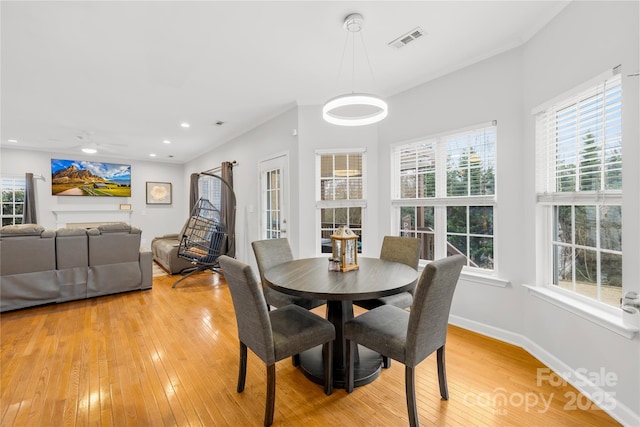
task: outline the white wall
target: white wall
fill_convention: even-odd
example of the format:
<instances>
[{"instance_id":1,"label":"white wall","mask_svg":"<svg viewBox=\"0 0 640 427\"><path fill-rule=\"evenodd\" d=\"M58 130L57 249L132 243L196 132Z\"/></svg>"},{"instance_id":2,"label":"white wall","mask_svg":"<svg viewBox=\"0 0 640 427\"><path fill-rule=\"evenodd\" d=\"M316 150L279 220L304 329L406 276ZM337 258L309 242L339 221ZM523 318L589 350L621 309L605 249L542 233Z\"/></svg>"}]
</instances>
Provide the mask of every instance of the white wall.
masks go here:
<instances>
[{"instance_id":1,"label":"white wall","mask_svg":"<svg viewBox=\"0 0 640 427\"><path fill-rule=\"evenodd\" d=\"M639 140L638 77L627 77L639 71L639 15L638 2L573 2L525 46L523 52L524 99L523 112L524 159L534 157L534 120L530 113L534 107L565 92L615 66L622 64L623 86L623 149L625 159L623 181L624 192L623 205L623 287L627 290L639 290L640 264L639 200L640 176L637 165L640 158ZM640 341L637 333L633 339L627 339L589 321L533 296L525 292L523 296L523 333L531 342L533 347L550 353L540 360L550 363L564 364L572 369L583 369L589 372L599 372L601 368L618 376L615 385L600 387L608 392L614 393L619 402L614 411L619 420L628 425L640 425ZM524 218L524 241L533 242L535 237L534 199L530 197L525 200ZM526 194L533 194L535 190L533 162L523 162L523 172L526 177L523 188ZM526 273L526 283L535 283L535 266L532 261L520 265ZM527 252L527 259L533 260L535 255L530 246Z\"/></svg>"},{"instance_id":2,"label":"white wall","mask_svg":"<svg viewBox=\"0 0 640 427\"><path fill-rule=\"evenodd\" d=\"M185 165L184 178L188 187L189 175L219 166L224 161L237 161L238 165L233 168L233 182L236 198L236 255L238 259L256 266L252 250L250 245L251 241L260 239L259 220L260 201L259 162L279 153L288 152L291 159L290 173L291 195L295 202L298 189L297 183L298 179L296 164L298 137L293 135L293 129L298 129L296 108L293 108L257 127ZM296 229L290 229L289 238L295 254L299 237ZM290 224L296 224L298 220L298 213L292 201L290 220Z\"/></svg>"},{"instance_id":3,"label":"white wall","mask_svg":"<svg viewBox=\"0 0 640 427\"><path fill-rule=\"evenodd\" d=\"M305 257L312 257L319 254L320 240L317 228L320 219L316 211L316 178L315 149L352 149L365 148L366 152L367 174L365 185L367 190L367 205L365 214L363 218L363 256L378 256L381 240L378 228L378 216L381 210L379 204L380 196L378 187L381 176L377 167L378 163L377 130L376 126L354 127L349 128L334 126L322 120L321 106L306 106L299 108L299 155L298 161L299 181L301 190L298 194L298 205L300 212L300 222L298 227L300 235L300 256Z\"/></svg>"},{"instance_id":4,"label":"white wall","mask_svg":"<svg viewBox=\"0 0 640 427\"><path fill-rule=\"evenodd\" d=\"M522 346L558 372L570 372L576 386L576 372L600 373L602 369L617 376L616 384L590 384L578 388L584 391L606 391L617 399L616 406L609 412L626 425L640 425L640 341L637 334L630 339L531 295L522 284L536 284L535 253L536 227L534 173L534 133L532 108L619 64L624 64L624 127L623 132L625 160L624 237L625 264L623 273L626 289L639 290L640 263L629 261L640 259L639 231L636 219L640 217L638 188L640 183L637 162L640 151L638 147L638 77L625 76L638 71L638 2L573 2L553 21L525 45L392 97L389 107L390 115L379 127L380 152L379 181L380 207L389 206L391 188L386 177L390 176L390 144L427 136L496 119L498 123L497 209L495 213L497 270L499 277L511 282L505 289L462 279L454 297L452 317L455 323ZM389 209L381 209L378 228L387 233L391 225Z\"/></svg>"},{"instance_id":5,"label":"white wall","mask_svg":"<svg viewBox=\"0 0 640 427\"><path fill-rule=\"evenodd\" d=\"M494 213L495 246L498 276L513 283L522 283L525 277L521 268L522 251L512 249L524 247L520 239L522 226L521 218L524 213L522 185L524 181L521 173L522 153L521 113L522 97L521 55L519 50L512 50L470 67L430 82L393 97L390 101L388 118L380 126L379 192L382 198L381 206L390 206L391 189L389 180L391 161L391 144L498 120L496 187L498 206ZM521 331L521 321L520 292L518 287L510 286L505 288L483 285L473 282L461 281L451 312L484 324L518 333ZM381 210L379 229L389 234L391 227L390 212L387 208Z\"/></svg>"},{"instance_id":6,"label":"white wall","mask_svg":"<svg viewBox=\"0 0 640 427\"><path fill-rule=\"evenodd\" d=\"M132 204L132 211L129 218L131 225L140 228L142 232L141 246L149 248L154 237L169 233L177 233L187 218L188 194L183 191L183 166L156 162L126 161L100 156L71 156L67 154L38 152L3 148L0 154L0 164L3 176L23 177L26 172L43 175L46 179L36 181L38 223L48 229L57 229L56 215L52 211L61 210L118 210L120 204ZM115 198L51 196L51 158L82 160L89 160L116 163L131 164L132 196ZM146 181L172 182L173 198L171 205L146 205ZM105 213L88 214L84 219L80 219L76 222L89 222L100 221L100 216Z\"/></svg>"}]
</instances>

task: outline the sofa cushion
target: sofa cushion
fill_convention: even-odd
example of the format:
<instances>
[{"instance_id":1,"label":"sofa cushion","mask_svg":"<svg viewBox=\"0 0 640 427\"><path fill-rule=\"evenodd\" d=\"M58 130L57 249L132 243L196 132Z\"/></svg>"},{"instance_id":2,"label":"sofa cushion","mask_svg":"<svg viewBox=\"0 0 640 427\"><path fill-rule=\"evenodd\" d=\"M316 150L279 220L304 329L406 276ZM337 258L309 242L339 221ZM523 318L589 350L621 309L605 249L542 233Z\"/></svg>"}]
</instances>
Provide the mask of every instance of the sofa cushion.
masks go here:
<instances>
[{"instance_id":1,"label":"sofa cushion","mask_svg":"<svg viewBox=\"0 0 640 427\"><path fill-rule=\"evenodd\" d=\"M0 237L0 275L4 276L45 271L54 271L56 267L55 250L55 232L47 230L40 233L27 235L21 234L2 234Z\"/></svg>"},{"instance_id":2,"label":"sofa cushion","mask_svg":"<svg viewBox=\"0 0 640 427\"><path fill-rule=\"evenodd\" d=\"M139 229L127 226L130 228L130 232L115 232L113 227L110 232L101 232L100 229L90 229L87 231L89 248L89 266L116 264L126 262L138 262L141 236Z\"/></svg>"},{"instance_id":3,"label":"sofa cushion","mask_svg":"<svg viewBox=\"0 0 640 427\"><path fill-rule=\"evenodd\" d=\"M105 233L122 232L130 232L131 228L131 226L130 225L123 222L118 223L104 224L97 226L98 230L103 234Z\"/></svg>"},{"instance_id":4,"label":"sofa cushion","mask_svg":"<svg viewBox=\"0 0 640 427\"><path fill-rule=\"evenodd\" d=\"M71 268L82 267L86 269L88 266L88 239L86 229L62 228L57 230L56 235L56 268L60 270Z\"/></svg>"},{"instance_id":5,"label":"sofa cushion","mask_svg":"<svg viewBox=\"0 0 640 427\"><path fill-rule=\"evenodd\" d=\"M0 236L4 237L7 236L40 236L44 230L43 226L35 224L17 224L15 225L10 225L4 226L0 228Z\"/></svg>"},{"instance_id":6,"label":"sofa cushion","mask_svg":"<svg viewBox=\"0 0 640 427\"><path fill-rule=\"evenodd\" d=\"M61 228L56 231L56 232L57 237L61 237L82 236L86 236L87 234L87 230L83 228Z\"/></svg>"}]
</instances>

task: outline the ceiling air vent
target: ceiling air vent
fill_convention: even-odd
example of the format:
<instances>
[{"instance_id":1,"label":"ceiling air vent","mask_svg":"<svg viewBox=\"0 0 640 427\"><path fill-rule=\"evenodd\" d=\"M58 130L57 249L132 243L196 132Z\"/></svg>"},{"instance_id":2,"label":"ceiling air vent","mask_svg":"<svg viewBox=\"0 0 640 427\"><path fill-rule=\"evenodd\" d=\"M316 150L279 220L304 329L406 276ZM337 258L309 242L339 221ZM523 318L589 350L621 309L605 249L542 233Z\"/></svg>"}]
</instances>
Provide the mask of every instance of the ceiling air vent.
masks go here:
<instances>
[{"instance_id":1,"label":"ceiling air vent","mask_svg":"<svg viewBox=\"0 0 640 427\"><path fill-rule=\"evenodd\" d=\"M424 35L424 31L420 27L416 27L416 28L401 36L389 43L388 45L397 49L399 49L405 46L409 43Z\"/></svg>"}]
</instances>

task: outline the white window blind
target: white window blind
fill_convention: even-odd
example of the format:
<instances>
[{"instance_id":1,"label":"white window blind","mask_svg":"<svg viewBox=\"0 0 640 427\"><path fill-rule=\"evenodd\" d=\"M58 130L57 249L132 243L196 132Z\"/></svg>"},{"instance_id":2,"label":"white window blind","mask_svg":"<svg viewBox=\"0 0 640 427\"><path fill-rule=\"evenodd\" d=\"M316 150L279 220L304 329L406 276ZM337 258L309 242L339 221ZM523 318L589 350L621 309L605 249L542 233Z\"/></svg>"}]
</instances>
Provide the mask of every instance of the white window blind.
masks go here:
<instances>
[{"instance_id":1,"label":"white window blind","mask_svg":"<svg viewBox=\"0 0 640 427\"><path fill-rule=\"evenodd\" d=\"M617 74L603 80L587 89L573 95L560 102L550 106L536 114L536 138L537 154L536 162L537 190L540 202L545 194L592 191L622 190L622 157L621 118L622 98L621 76Z\"/></svg>"},{"instance_id":2,"label":"white window blind","mask_svg":"<svg viewBox=\"0 0 640 427\"><path fill-rule=\"evenodd\" d=\"M446 197L494 195L494 189L496 126L488 126L478 129L445 137L447 153L447 184Z\"/></svg>"},{"instance_id":3,"label":"white window blind","mask_svg":"<svg viewBox=\"0 0 640 427\"><path fill-rule=\"evenodd\" d=\"M492 124L484 127L444 135L434 138L399 146L394 149L395 163L399 167L400 183L396 198L402 199L440 198L486 196L495 195L495 175L496 125Z\"/></svg>"},{"instance_id":4,"label":"white window blind","mask_svg":"<svg viewBox=\"0 0 640 427\"><path fill-rule=\"evenodd\" d=\"M325 154L320 156L320 200L355 200L364 199L363 194L363 182L362 153L347 153L345 154Z\"/></svg>"},{"instance_id":5,"label":"white window blind","mask_svg":"<svg viewBox=\"0 0 640 427\"><path fill-rule=\"evenodd\" d=\"M396 154L399 158L400 176L400 198L420 198L435 197L436 156L434 139L414 144L400 147Z\"/></svg>"}]
</instances>

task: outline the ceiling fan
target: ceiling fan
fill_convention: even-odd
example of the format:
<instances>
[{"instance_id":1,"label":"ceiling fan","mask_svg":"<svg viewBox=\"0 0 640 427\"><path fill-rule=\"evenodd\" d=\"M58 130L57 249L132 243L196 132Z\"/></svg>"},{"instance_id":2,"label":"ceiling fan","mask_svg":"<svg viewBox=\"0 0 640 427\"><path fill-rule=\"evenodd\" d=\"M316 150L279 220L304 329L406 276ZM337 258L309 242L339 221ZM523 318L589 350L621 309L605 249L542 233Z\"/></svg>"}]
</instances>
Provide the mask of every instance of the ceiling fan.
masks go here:
<instances>
[{"instance_id":1,"label":"ceiling fan","mask_svg":"<svg viewBox=\"0 0 640 427\"><path fill-rule=\"evenodd\" d=\"M126 144L104 143L97 143L93 141L93 132L83 131L75 137L80 141L80 144L69 148L71 150L76 150L78 149L87 154L95 154L99 152L99 151L103 151L115 153L120 151L119 147L126 147Z\"/></svg>"}]
</instances>

